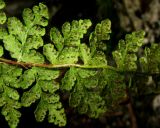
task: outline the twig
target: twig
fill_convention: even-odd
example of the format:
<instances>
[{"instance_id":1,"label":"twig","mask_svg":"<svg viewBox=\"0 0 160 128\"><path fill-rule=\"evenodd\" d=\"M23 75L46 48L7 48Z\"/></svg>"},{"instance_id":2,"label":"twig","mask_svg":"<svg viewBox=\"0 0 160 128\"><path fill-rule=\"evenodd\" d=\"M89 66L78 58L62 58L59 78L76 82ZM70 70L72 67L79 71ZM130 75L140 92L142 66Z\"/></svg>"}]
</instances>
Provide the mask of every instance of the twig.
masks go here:
<instances>
[{"instance_id":1,"label":"twig","mask_svg":"<svg viewBox=\"0 0 160 128\"><path fill-rule=\"evenodd\" d=\"M26 68L35 67L52 68L50 69L59 68L65 68L74 67L88 69L107 69L118 72L118 73L125 74L135 74L141 76L145 76L143 75L149 76L156 75L160 75L160 72L156 72L150 73L152 72L147 72L131 71L125 71L109 65L91 65L75 64L47 64L43 63L43 64L38 63L20 62L15 61L2 58L0 58L0 63L6 63L8 64L15 65L28 69Z\"/></svg>"},{"instance_id":2,"label":"twig","mask_svg":"<svg viewBox=\"0 0 160 128\"><path fill-rule=\"evenodd\" d=\"M2 58L0 58L0 63L5 63L19 66L24 67L37 67L52 68L62 68L73 67L86 68L91 69L102 68L109 69L113 70L118 71L118 69L114 67L107 65L98 65L100 66L96 65L89 65L75 64L45 64L33 63L29 63L19 62L15 61Z\"/></svg>"},{"instance_id":3,"label":"twig","mask_svg":"<svg viewBox=\"0 0 160 128\"><path fill-rule=\"evenodd\" d=\"M131 126L132 124L131 128L138 128L137 123L136 117L134 113L133 106L132 108L131 100L127 105L128 111L130 115L131 121Z\"/></svg>"},{"instance_id":4,"label":"twig","mask_svg":"<svg viewBox=\"0 0 160 128\"><path fill-rule=\"evenodd\" d=\"M131 121L131 128L138 128L137 123L136 117L134 112L131 100L128 89L126 89L126 93L129 99L128 102L127 106L130 117Z\"/></svg>"}]
</instances>

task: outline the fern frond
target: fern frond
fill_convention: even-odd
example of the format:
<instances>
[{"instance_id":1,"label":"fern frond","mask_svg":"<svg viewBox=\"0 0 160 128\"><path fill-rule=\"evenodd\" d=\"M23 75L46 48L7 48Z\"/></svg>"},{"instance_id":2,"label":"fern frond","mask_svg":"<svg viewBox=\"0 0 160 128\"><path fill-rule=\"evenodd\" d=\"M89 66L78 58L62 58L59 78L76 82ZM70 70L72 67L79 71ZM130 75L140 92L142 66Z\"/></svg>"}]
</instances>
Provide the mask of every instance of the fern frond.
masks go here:
<instances>
[{"instance_id":1,"label":"fern frond","mask_svg":"<svg viewBox=\"0 0 160 128\"><path fill-rule=\"evenodd\" d=\"M58 83L54 81L58 76L59 78L59 70L53 70L35 67L34 68L26 70L20 79L20 85L22 85L21 87L25 89L28 88L30 87L28 86L34 86L28 91L24 92L22 97L21 98L21 102L24 107L28 107L35 102L39 100L39 103L35 111L35 116L37 121L41 122L43 121L45 117L47 112L49 112L48 119L49 122L60 126L64 126L66 123L66 119L64 111L60 102L60 98L58 94L56 94L56 92L59 88L59 84Z\"/></svg>"},{"instance_id":2,"label":"fern frond","mask_svg":"<svg viewBox=\"0 0 160 128\"><path fill-rule=\"evenodd\" d=\"M4 0L0 0L0 9L3 9L5 7L5 3Z\"/></svg>"},{"instance_id":3,"label":"fern frond","mask_svg":"<svg viewBox=\"0 0 160 128\"><path fill-rule=\"evenodd\" d=\"M35 116L37 121L42 122L44 119L47 112L48 110L48 122L50 123L54 123L55 125L64 126L66 125L66 119L65 115L64 110L62 107L62 105L59 101L60 98L59 95L55 94L49 94L43 93L41 100L38 105L35 111Z\"/></svg>"},{"instance_id":4,"label":"fern frond","mask_svg":"<svg viewBox=\"0 0 160 128\"><path fill-rule=\"evenodd\" d=\"M105 79L99 83L103 88L106 83L108 85L106 86L105 87L105 88L103 92L103 95L105 95L106 105L109 111L114 110L118 107L119 107L119 103L120 103L122 99L126 99L127 98L126 89L126 85L124 81L125 76L114 71L108 69L104 69L102 73L103 74L100 79Z\"/></svg>"},{"instance_id":5,"label":"fern frond","mask_svg":"<svg viewBox=\"0 0 160 128\"><path fill-rule=\"evenodd\" d=\"M142 72L157 73L159 73L159 69L160 59L159 61L160 53L160 46L158 44L152 43L150 48L145 47L147 48L145 48L144 56L140 58L141 68L142 68Z\"/></svg>"},{"instance_id":6,"label":"fern frond","mask_svg":"<svg viewBox=\"0 0 160 128\"><path fill-rule=\"evenodd\" d=\"M105 20L104 20L96 26L95 31L90 34L89 41L89 46L91 47L89 47L85 44L84 43L80 45L80 56L82 60L85 65L99 65L104 66L102 65L107 65L107 62L106 57L103 51L105 50L106 44L103 43L104 40L108 40L110 39L110 35L109 35L111 32L111 22L107 19Z\"/></svg>"},{"instance_id":7,"label":"fern frond","mask_svg":"<svg viewBox=\"0 0 160 128\"><path fill-rule=\"evenodd\" d=\"M0 0L0 24L4 24L6 22L7 18L5 12L4 13L2 9L5 7L5 2L2 0Z\"/></svg>"},{"instance_id":8,"label":"fern frond","mask_svg":"<svg viewBox=\"0 0 160 128\"><path fill-rule=\"evenodd\" d=\"M18 78L22 73L22 69L14 66L12 66L5 64L0 64L0 105L2 108L2 112L1 110L2 115L4 115L8 123L11 128L16 128L19 122L19 119L21 115L19 111L16 109L18 109L22 106L21 105L19 102L19 98L20 96L16 88L19 88L17 76Z\"/></svg>"},{"instance_id":9,"label":"fern frond","mask_svg":"<svg viewBox=\"0 0 160 128\"><path fill-rule=\"evenodd\" d=\"M77 72L76 68L70 68L65 74L64 78L62 79L62 83L61 88L69 91L70 90L71 90L75 83L76 79Z\"/></svg>"},{"instance_id":10,"label":"fern frond","mask_svg":"<svg viewBox=\"0 0 160 128\"><path fill-rule=\"evenodd\" d=\"M4 54L3 49L2 45L1 47L0 45L0 57Z\"/></svg>"},{"instance_id":11,"label":"fern frond","mask_svg":"<svg viewBox=\"0 0 160 128\"><path fill-rule=\"evenodd\" d=\"M69 102L70 106L75 107L78 111L78 112L82 114L86 114L90 116L90 117L97 118L103 113L106 111L105 102L105 100L99 95L102 93L98 91L100 90L96 90L96 87L99 86L98 83L99 82L95 80L94 82L92 79L91 83L87 83L88 79L86 79L78 78L77 82L70 96L70 98Z\"/></svg>"},{"instance_id":12,"label":"fern frond","mask_svg":"<svg viewBox=\"0 0 160 128\"><path fill-rule=\"evenodd\" d=\"M62 64L71 64L76 63L78 62L79 52L79 48L81 41L80 39L84 37L83 36L87 31L87 30L91 25L91 21L89 20L78 20L80 21L73 20L71 24L68 22L64 23L62 27L62 35L61 33L57 28L53 27L50 32L50 37L53 43L54 44L48 44L44 45L44 50L43 52L47 59L53 64L61 63Z\"/></svg>"},{"instance_id":13,"label":"fern frond","mask_svg":"<svg viewBox=\"0 0 160 128\"><path fill-rule=\"evenodd\" d=\"M137 57L136 53L137 53L139 48L142 46L145 33L143 31L139 31L137 32L133 32L132 34L128 34L125 36L125 40L121 40L119 41L117 50L116 50L112 53L117 65L117 68L123 71L135 71L137 68L137 63L136 65Z\"/></svg>"},{"instance_id":14,"label":"fern frond","mask_svg":"<svg viewBox=\"0 0 160 128\"><path fill-rule=\"evenodd\" d=\"M160 54L160 46L154 43L150 48L146 48L144 56L139 58L137 53L139 49L143 44L144 32L140 31L134 32L125 36L125 40L120 40L117 49L112 52L116 66L109 65L107 58L107 42L110 38L111 28L111 23L109 19L105 19L96 25L94 30L90 34L86 34L89 30L92 24L90 20L86 19L74 20L71 23L65 22L60 30L55 27L52 27L49 34L51 42L44 42L43 37L46 33L45 28L48 24L49 15L47 6L41 3L37 6L35 6L31 9L27 8L23 10L23 21L22 21L15 17L8 18L5 28L4 26L0 27L0 97L0 107L2 108L1 112L11 128L16 128L18 124L21 114L18 110L22 107L29 107L33 104L37 105L34 113L37 121L42 122L47 117L49 123L52 123L61 127L66 125L67 121L64 109L61 102L59 93L69 93L69 105L74 108L81 114L86 114L92 118L98 118L107 111L110 111L119 106L120 101L127 97L126 92L126 78L126 74L132 72L136 72L138 66L138 59L140 61L142 72L159 72ZM5 8L5 3L1 0L0 1L0 23L5 23L6 18L4 13L1 9ZM5 53L7 51L9 55ZM87 35L89 35L87 40Z\"/></svg>"},{"instance_id":15,"label":"fern frond","mask_svg":"<svg viewBox=\"0 0 160 128\"><path fill-rule=\"evenodd\" d=\"M42 37L45 33L45 28L43 27L47 26L48 22L48 10L46 6L40 3L39 6L34 6L33 8L33 12L30 8L29 10L28 8L23 11L23 16L24 24L18 19L16 17L12 17L8 18L7 26L8 28L8 35L4 36L3 35L3 40L5 49L9 51L12 58L14 58L18 61L37 63L41 63L45 62L43 56L38 52L34 50L37 49L42 46L43 46L43 42Z\"/></svg>"}]
</instances>

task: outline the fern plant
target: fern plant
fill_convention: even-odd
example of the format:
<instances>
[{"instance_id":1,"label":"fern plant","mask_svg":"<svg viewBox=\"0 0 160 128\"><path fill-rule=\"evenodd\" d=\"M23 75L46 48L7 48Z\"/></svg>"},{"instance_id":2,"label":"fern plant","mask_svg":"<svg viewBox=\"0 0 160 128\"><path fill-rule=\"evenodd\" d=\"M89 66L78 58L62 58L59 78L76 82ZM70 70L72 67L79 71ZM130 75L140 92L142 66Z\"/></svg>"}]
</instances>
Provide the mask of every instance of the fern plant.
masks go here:
<instances>
[{"instance_id":1,"label":"fern plant","mask_svg":"<svg viewBox=\"0 0 160 128\"><path fill-rule=\"evenodd\" d=\"M46 42L43 38L46 32L45 28L48 24L49 16L47 6L42 3L30 9L28 8L24 9L22 16L23 20L22 21L15 17L7 17L3 11L5 5L4 1L0 0L0 23L5 25L1 25L0 30L0 101L1 113L5 118L11 128L17 128L21 115L20 111L22 107L29 107L33 104L37 105L34 114L35 114L35 118L38 122L42 122L47 115L48 122L60 126L65 126L67 122L65 111L60 99L59 90L64 92L69 92L69 105L77 110L81 114L86 114L90 117L94 118L98 118L105 112L113 110L119 105L119 102L127 97L125 91L128 83L125 81L127 72L137 72L138 69L144 73L155 73L159 72L159 45L154 44L149 48L145 48L145 53L143 57L139 57L137 53L139 48L143 45L144 32L142 31L135 32L126 35L125 40L120 40L117 49L112 52L116 66L110 65L108 63L106 54L107 52L108 40L110 39L111 27L111 23L109 19L106 19L97 24L94 29L86 40L82 40L90 27L91 27L92 23L89 19L73 20L71 23L67 22L63 24L61 30L60 30L53 26L50 30L50 42ZM19 90L23 90L21 95ZM9 53L8 57L5 53ZM153 67L148 66L153 64Z\"/></svg>"}]
</instances>

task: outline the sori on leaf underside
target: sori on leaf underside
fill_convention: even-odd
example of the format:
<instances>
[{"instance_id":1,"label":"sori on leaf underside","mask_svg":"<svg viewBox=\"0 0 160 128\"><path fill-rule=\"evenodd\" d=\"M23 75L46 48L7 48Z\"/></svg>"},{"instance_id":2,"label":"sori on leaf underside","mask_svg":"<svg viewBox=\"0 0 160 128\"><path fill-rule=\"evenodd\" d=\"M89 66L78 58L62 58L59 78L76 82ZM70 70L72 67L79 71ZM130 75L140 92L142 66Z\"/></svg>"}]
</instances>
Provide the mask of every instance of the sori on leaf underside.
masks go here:
<instances>
[{"instance_id":1,"label":"sori on leaf underside","mask_svg":"<svg viewBox=\"0 0 160 128\"><path fill-rule=\"evenodd\" d=\"M17 128L21 115L20 111L22 107L29 107L33 104L37 105L34 114L35 114L35 118L38 122L42 122L47 115L48 122L60 126L65 126L67 122L64 108L60 100L59 90L65 91L69 92L69 105L82 114L87 114L89 117L96 118L100 117L105 112L110 111L118 106L119 101L126 98L125 88L126 90L125 76L124 72L136 72L139 67L142 72L153 73L159 72L159 61L160 49L159 45L154 44L150 48L146 48L144 56L140 57L138 55L138 50L143 44L144 32L142 31L135 32L126 35L124 40L119 41L117 49L112 52L113 57L112 58L116 65L117 66L107 65L107 46L110 45L108 41L110 39L111 27L111 21L106 19L97 24L87 39L83 41L84 35L90 31L87 30L91 27L92 23L89 19L73 20L71 23L67 22L63 24L61 30L60 30L53 26L50 30L50 42L46 42L42 39L46 32L45 28L48 24L49 15L47 6L41 3L35 6L31 9L27 8L23 10L22 17L23 21L15 17L6 17L3 9L5 6L4 0L0 0L0 23L6 25L1 25L0 30L0 102L1 112L11 128ZM20 95L19 89L23 90L23 94ZM5 53L9 53L8 57ZM154 64L154 67L149 66Z\"/></svg>"}]
</instances>

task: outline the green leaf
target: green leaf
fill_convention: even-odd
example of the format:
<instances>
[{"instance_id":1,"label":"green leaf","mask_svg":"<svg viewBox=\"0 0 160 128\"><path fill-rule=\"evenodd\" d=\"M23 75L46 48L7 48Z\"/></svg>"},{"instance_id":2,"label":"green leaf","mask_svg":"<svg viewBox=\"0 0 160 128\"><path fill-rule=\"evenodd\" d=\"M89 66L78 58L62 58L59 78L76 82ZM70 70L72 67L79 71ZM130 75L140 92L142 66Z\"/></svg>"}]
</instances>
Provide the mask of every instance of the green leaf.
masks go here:
<instances>
[{"instance_id":1,"label":"green leaf","mask_svg":"<svg viewBox=\"0 0 160 128\"><path fill-rule=\"evenodd\" d=\"M112 51L113 57L115 60L118 68L123 71L130 71L128 70L135 71L137 69L137 65L136 63L137 59L136 54L137 53L139 48L142 46L145 33L142 31L136 31L138 32L134 32L130 34L128 34L125 36L125 40L120 40L118 45L118 49L113 52Z\"/></svg>"},{"instance_id":2,"label":"green leaf","mask_svg":"<svg viewBox=\"0 0 160 128\"><path fill-rule=\"evenodd\" d=\"M3 108L2 111L2 115L4 115L6 120L7 121L9 126L11 127L9 128L17 128L18 122L19 124L19 119L21 116L20 112L14 109L7 108Z\"/></svg>"},{"instance_id":3,"label":"green leaf","mask_svg":"<svg viewBox=\"0 0 160 128\"><path fill-rule=\"evenodd\" d=\"M5 7L5 3L4 0L0 0L0 9L3 9Z\"/></svg>"},{"instance_id":4,"label":"green leaf","mask_svg":"<svg viewBox=\"0 0 160 128\"><path fill-rule=\"evenodd\" d=\"M0 66L0 107L2 107L2 112L1 110L2 116L3 114L5 118L11 128L16 128L19 122L19 119L21 115L19 111L17 109L21 108L21 104L18 101L20 96L18 91L14 88L19 88L18 83L18 79L17 79L22 73L22 69L15 66L8 65L3 63L1 63Z\"/></svg>"},{"instance_id":5,"label":"green leaf","mask_svg":"<svg viewBox=\"0 0 160 128\"><path fill-rule=\"evenodd\" d=\"M78 75L82 78L87 78L91 76L95 76L97 74L97 70L95 69L84 69L78 68L77 71Z\"/></svg>"},{"instance_id":6,"label":"green leaf","mask_svg":"<svg viewBox=\"0 0 160 128\"><path fill-rule=\"evenodd\" d=\"M48 19L49 17L48 10L47 6L41 3L40 2L39 6L34 6L33 8L33 12L32 10L28 8L24 9L23 14L23 19L25 23L26 26L30 28L35 25L39 25L44 27L48 25Z\"/></svg>"},{"instance_id":7,"label":"green leaf","mask_svg":"<svg viewBox=\"0 0 160 128\"><path fill-rule=\"evenodd\" d=\"M51 39L58 51L61 51L63 48L64 43L64 39L61 34L59 30L57 28L53 27L52 29L51 27L50 33L50 37Z\"/></svg>"},{"instance_id":8,"label":"green leaf","mask_svg":"<svg viewBox=\"0 0 160 128\"><path fill-rule=\"evenodd\" d=\"M4 24L6 22L7 18L5 13L0 10L0 24ZM1 7L0 6L0 8L1 8Z\"/></svg>"},{"instance_id":9,"label":"green leaf","mask_svg":"<svg viewBox=\"0 0 160 128\"><path fill-rule=\"evenodd\" d=\"M90 50L87 46L86 44L81 44L80 47L80 54L82 61L83 59L84 65L90 64L89 63L89 62L91 59Z\"/></svg>"},{"instance_id":10,"label":"green leaf","mask_svg":"<svg viewBox=\"0 0 160 128\"><path fill-rule=\"evenodd\" d=\"M140 59L140 62L142 70L142 72L158 73L159 73L159 69L160 59L159 61L160 54L159 49L160 51L160 46L157 44L154 43L150 45L152 46L149 48L146 47L145 49L144 56L143 55Z\"/></svg>"},{"instance_id":11,"label":"green leaf","mask_svg":"<svg viewBox=\"0 0 160 128\"><path fill-rule=\"evenodd\" d=\"M95 76L87 78L87 79L88 80L84 79L81 80L85 82L83 83L86 88L90 89L94 88L98 86L98 83L99 77L97 76L98 77Z\"/></svg>"},{"instance_id":12,"label":"green leaf","mask_svg":"<svg viewBox=\"0 0 160 128\"><path fill-rule=\"evenodd\" d=\"M8 30L10 35L14 35L14 38L18 40L20 41L18 42L22 42L22 46L25 40L25 35L26 37L25 33L26 35L25 30L26 32L25 28L22 23L18 18L14 17L10 17L10 19L9 17L7 22L8 28Z\"/></svg>"},{"instance_id":13,"label":"green leaf","mask_svg":"<svg viewBox=\"0 0 160 128\"><path fill-rule=\"evenodd\" d=\"M76 80L76 76L77 72L76 73L76 68L70 68L65 74L64 78L62 79L62 83L61 88L69 91L70 90L71 90L74 85Z\"/></svg>"},{"instance_id":14,"label":"green leaf","mask_svg":"<svg viewBox=\"0 0 160 128\"><path fill-rule=\"evenodd\" d=\"M100 52L95 52L95 53L91 59L89 63L89 65L93 65L106 66L107 64L107 62L105 54L103 52L99 51Z\"/></svg>"},{"instance_id":15,"label":"green leaf","mask_svg":"<svg viewBox=\"0 0 160 128\"><path fill-rule=\"evenodd\" d=\"M50 123L55 123L53 124L57 125L61 127L66 125L66 119L64 111L64 109L57 110L55 107L56 106L51 105L53 106L49 106L49 110L48 121Z\"/></svg>"},{"instance_id":16,"label":"green leaf","mask_svg":"<svg viewBox=\"0 0 160 128\"><path fill-rule=\"evenodd\" d=\"M65 23L62 27L62 31L64 36L64 45L67 46L78 46L80 43L80 39L84 37L83 36L87 31L87 30L91 25L91 21L86 19L84 20L78 20L80 21L73 20L71 24L67 23L69 22Z\"/></svg>"},{"instance_id":17,"label":"green leaf","mask_svg":"<svg viewBox=\"0 0 160 128\"><path fill-rule=\"evenodd\" d=\"M39 6L34 6L33 8L33 12L30 8L29 10L28 8L23 11L23 16L24 24L17 18L16 17L12 17L8 18L7 27L8 27L9 35L3 37L4 41L3 40L5 49L9 51L12 58L18 59L16 60L18 61L28 62L35 63L42 63L44 62L44 58L39 52L35 51L40 48L43 44L42 36L46 35L45 34L45 29L44 27L48 25L48 20L49 16L48 15L48 11L47 7L43 4L40 3Z\"/></svg>"},{"instance_id":18,"label":"green leaf","mask_svg":"<svg viewBox=\"0 0 160 128\"><path fill-rule=\"evenodd\" d=\"M4 47L0 46L0 58L4 53L3 48Z\"/></svg>"},{"instance_id":19,"label":"green leaf","mask_svg":"<svg viewBox=\"0 0 160 128\"><path fill-rule=\"evenodd\" d=\"M34 50L30 50L30 52L28 53L24 53L22 57L21 55L21 58L24 62L28 62L29 64L29 62L36 63L44 63L44 58L42 54L38 52L37 52ZM23 58L24 59L22 59L22 58Z\"/></svg>"},{"instance_id":20,"label":"green leaf","mask_svg":"<svg viewBox=\"0 0 160 128\"><path fill-rule=\"evenodd\" d=\"M88 93L88 96L84 97L88 100L86 100L90 109L88 111L88 115L91 117L97 118L106 111L105 101L103 100L104 99L97 94L95 93Z\"/></svg>"},{"instance_id":21,"label":"green leaf","mask_svg":"<svg viewBox=\"0 0 160 128\"><path fill-rule=\"evenodd\" d=\"M6 103L5 99L2 95L0 98L0 107L4 106Z\"/></svg>"},{"instance_id":22,"label":"green leaf","mask_svg":"<svg viewBox=\"0 0 160 128\"><path fill-rule=\"evenodd\" d=\"M5 49L11 52L11 54L12 52L11 57L16 58L21 58L22 55L21 50L22 45L21 44L15 37L16 36L10 35L9 35L5 37L4 41L4 45Z\"/></svg>"},{"instance_id":23,"label":"green leaf","mask_svg":"<svg viewBox=\"0 0 160 128\"><path fill-rule=\"evenodd\" d=\"M20 103L19 103L15 101L14 101L10 100L12 101L9 100L8 104L2 108L2 114L5 118L8 123L8 124L10 127L11 128L17 128L18 122L19 124L19 119L21 116L21 114L17 109L21 107Z\"/></svg>"},{"instance_id":24,"label":"green leaf","mask_svg":"<svg viewBox=\"0 0 160 128\"><path fill-rule=\"evenodd\" d=\"M73 64L78 62L79 52L80 51L76 48L72 47L65 47L59 55L58 58L58 62L62 64Z\"/></svg>"},{"instance_id":25,"label":"green leaf","mask_svg":"<svg viewBox=\"0 0 160 128\"><path fill-rule=\"evenodd\" d=\"M42 26L47 26L48 24L48 20L47 20L49 17L48 10L47 6L41 3L39 3L39 6L35 6L34 5L33 10L35 17L34 21L36 25L37 24L38 24Z\"/></svg>"},{"instance_id":26,"label":"green leaf","mask_svg":"<svg viewBox=\"0 0 160 128\"><path fill-rule=\"evenodd\" d=\"M30 31L27 33L30 35L43 36L44 36L46 32L44 27L43 29L42 27L38 25L34 25L31 29L30 27Z\"/></svg>"},{"instance_id":27,"label":"green leaf","mask_svg":"<svg viewBox=\"0 0 160 128\"><path fill-rule=\"evenodd\" d=\"M55 27L51 28L50 32L50 36L52 43L53 41L54 46L50 44L45 45L43 48L43 52L47 59L48 60L53 64L61 63L62 64L70 64L77 63L78 61L78 57L80 56L79 52L79 46L81 42L81 37L82 39L84 35L87 31L87 30L91 25L91 21L89 20L78 20L80 21L75 20L71 22L71 24L68 22L64 23L62 27L62 33L56 28Z\"/></svg>"},{"instance_id":28,"label":"green leaf","mask_svg":"<svg viewBox=\"0 0 160 128\"><path fill-rule=\"evenodd\" d=\"M1 76L2 82L3 84L8 86L11 87L15 88L19 88L18 80L17 77L19 77L22 73L22 69L17 67L5 64L0 64L1 70Z\"/></svg>"},{"instance_id":29,"label":"green leaf","mask_svg":"<svg viewBox=\"0 0 160 128\"><path fill-rule=\"evenodd\" d=\"M111 27L111 23L109 19L104 19L106 20L101 21L101 23L98 23L95 28L95 31L91 33L89 38L89 42L91 49L91 55L94 55L97 50L98 50L102 51L104 48L104 46L106 47L103 41L105 40L109 40L110 39ZM102 46L103 44L103 47L100 46Z\"/></svg>"},{"instance_id":30,"label":"green leaf","mask_svg":"<svg viewBox=\"0 0 160 128\"><path fill-rule=\"evenodd\" d=\"M22 14L25 25L28 27L32 26L32 25L34 21L34 14L31 9L27 8L26 7L23 11L23 14Z\"/></svg>"},{"instance_id":31,"label":"green leaf","mask_svg":"<svg viewBox=\"0 0 160 128\"><path fill-rule=\"evenodd\" d=\"M103 113L106 111L105 102L105 101L99 94L101 93L97 90L94 90L94 92L92 92L93 90L91 89L95 89L96 86L98 86L98 81L99 77L95 77L97 78L96 80L85 78L87 79L82 78L84 79L78 78L78 79L76 83L75 87L70 96L69 101L69 105L72 107L77 108L78 112L82 114L86 114L90 116L90 117L97 118ZM92 90L89 90L90 89Z\"/></svg>"},{"instance_id":32,"label":"green leaf","mask_svg":"<svg viewBox=\"0 0 160 128\"><path fill-rule=\"evenodd\" d=\"M110 69L107 69L103 70L103 76L104 76L103 78L105 83L103 84L107 84L107 85L104 90L105 94L104 92L106 103L106 105L110 111L112 110L116 110L116 109L119 105L119 103L123 100L127 98L127 96L125 92L126 92L126 85L124 81L124 75L120 74L115 71L109 70Z\"/></svg>"},{"instance_id":33,"label":"green leaf","mask_svg":"<svg viewBox=\"0 0 160 128\"><path fill-rule=\"evenodd\" d=\"M35 115L35 117L38 122L42 122L44 120L48 110L47 105L46 103L45 105L45 102L40 101L34 113Z\"/></svg>"},{"instance_id":34,"label":"green leaf","mask_svg":"<svg viewBox=\"0 0 160 128\"><path fill-rule=\"evenodd\" d=\"M31 86L36 79L36 69L35 71L33 67L32 69L29 69L24 72L23 75L22 74L19 80L19 85L21 88L26 89Z\"/></svg>"},{"instance_id":35,"label":"green leaf","mask_svg":"<svg viewBox=\"0 0 160 128\"><path fill-rule=\"evenodd\" d=\"M18 91L8 87L4 87L5 93L8 97L14 100L18 100L19 98L20 97L18 92L16 92Z\"/></svg>"},{"instance_id":36,"label":"green leaf","mask_svg":"<svg viewBox=\"0 0 160 128\"><path fill-rule=\"evenodd\" d=\"M0 24L4 24L6 22L7 18L5 12L2 11L1 8L2 10L5 6L5 2L2 0L0 0Z\"/></svg>"},{"instance_id":37,"label":"green leaf","mask_svg":"<svg viewBox=\"0 0 160 128\"><path fill-rule=\"evenodd\" d=\"M56 69L48 69L44 68L34 67L34 71L35 69L37 73L37 79L40 80L51 80L55 79L59 77L60 71Z\"/></svg>"},{"instance_id":38,"label":"green leaf","mask_svg":"<svg viewBox=\"0 0 160 128\"><path fill-rule=\"evenodd\" d=\"M21 102L24 107L28 107L33 103L39 99L40 99L41 95L41 89L37 83L36 85L32 87L29 91L23 93L22 97L21 98Z\"/></svg>"},{"instance_id":39,"label":"green leaf","mask_svg":"<svg viewBox=\"0 0 160 128\"><path fill-rule=\"evenodd\" d=\"M0 27L0 39L4 39L4 37L8 35L7 31L4 27Z\"/></svg>"},{"instance_id":40,"label":"green leaf","mask_svg":"<svg viewBox=\"0 0 160 128\"><path fill-rule=\"evenodd\" d=\"M69 99L69 105L72 107L78 107L81 103L81 101L85 95L84 89L82 83L81 85L81 80L80 82L78 78L78 81L75 86L75 87L71 93Z\"/></svg>"},{"instance_id":41,"label":"green leaf","mask_svg":"<svg viewBox=\"0 0 160 128\"><path fill-rule=\"evenodd\" d=\"M30 52L29 49L37 49L42 46L43 46L43 40L41 36L31 36L33 37L28 37L26 43L25 47L26 51L25 49L26 52Z\"/></svg>"},{"instance_id":42,"label":"green leaf","mask_svg":"<svg viewBox=\"0 0 160 128\"><path fill-rule=\"evenodd\" d=\"M51 44L47 44L43 46L43 53L46 57L48 61L52 64L54 64L59 63L57 62L58 60L57 61L58 53L54 47L55 46Z\"/></svg>"},{"instance_id":43,"label":"green leaf","mask_svg":"<svg viewBox=\"0 0 160 128\"><path fill-rule=\"evenodd\" d=\"M46 92L53 93L59 89L59 83L56 82L52 80L48 81L49 80L41 80L40 79L39 84L44 92Z\"/></svg>"},{"instance_id":44,"label":"green leaf","mask_svg":"<svg viewBox=\"0 0 160 128\"><path fill-rule=\"evenodd\" d=\"M35 111L35 117L37 121L42 122L44 119L46 115L46 114L48 110L48 122L50 123L54 123L56 125L61 126L65 126L66 124L66 119L65 115L64 110L62 107L61 103L59 102L59 98L60 99L58 95L52 94L47 94L43 93L41 100L38 105Z\"/></svg>"},{"instance_id":45,"label":"green leaf","mask_svg":"<svg viewBox=\"0 0 160 128\"><path fill-rule=\"evenodd\" d=\"M95 33L96 35L98 40L109 40L110 39L110 35L109 35L111 32L111 21L108 19L101 21L101 25L100 23L96 25L95 29Z\"/></svg>"}]
</instances>

